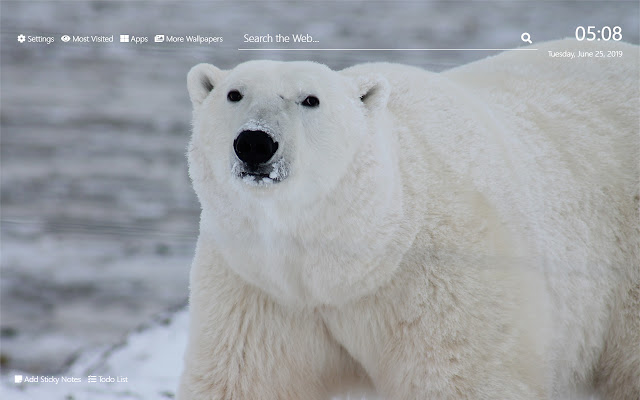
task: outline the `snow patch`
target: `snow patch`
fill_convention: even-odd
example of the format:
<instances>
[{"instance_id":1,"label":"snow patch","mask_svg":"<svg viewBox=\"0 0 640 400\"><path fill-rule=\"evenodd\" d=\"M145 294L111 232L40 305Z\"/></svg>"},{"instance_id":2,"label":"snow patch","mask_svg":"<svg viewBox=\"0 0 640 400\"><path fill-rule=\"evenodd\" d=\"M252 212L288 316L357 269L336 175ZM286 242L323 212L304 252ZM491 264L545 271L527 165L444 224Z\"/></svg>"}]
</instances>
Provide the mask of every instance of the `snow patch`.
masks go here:
<instances>
[{"instance_id":1,"label":"snow patch","mask_svg":"<svg viewBox=\"0 0 640 400\"><path fill-rule=\"evenodd\" d=\"M265 132L273 138L277 137L275 131L268 125L264 122L259 120L250 120L241 126L240 132L247 130L250 131L261 131Z\"/></svg>"},{"instance_id":2,"label":"snow patch","mask_svg":"<svg viewBox=\"0 0 640 400\"><path fill-rule=\"evenodd\" d=\"M285 168L284 163L284 159L282 158L276 162L272 164L272 170L269 175L269 179L270 178L274 180L281 180Z\"/></svg>"},{"instance_id":3,"label":"snow patch","mask_svg":"<svg viewBox=\"0 0 640 400\"><path fill-rule=\"evenodd\" d=\"M188 327L188 312L184 310L172 316L166 325L158 323L146 330L130 334L123 344L105 350L93 349L84 354L61 376L82 378L80 383L29 383L15 384L14 375L33 376L31 374L14 371L4 374L0 382L0 398L18 400L84 399L99 400L124 399L175 399L175 393L182 368L182 357L186 347ZM126 378L126 382L100 383L88 383L88 375L117 378Z\"/></svg>"}]
</instances>

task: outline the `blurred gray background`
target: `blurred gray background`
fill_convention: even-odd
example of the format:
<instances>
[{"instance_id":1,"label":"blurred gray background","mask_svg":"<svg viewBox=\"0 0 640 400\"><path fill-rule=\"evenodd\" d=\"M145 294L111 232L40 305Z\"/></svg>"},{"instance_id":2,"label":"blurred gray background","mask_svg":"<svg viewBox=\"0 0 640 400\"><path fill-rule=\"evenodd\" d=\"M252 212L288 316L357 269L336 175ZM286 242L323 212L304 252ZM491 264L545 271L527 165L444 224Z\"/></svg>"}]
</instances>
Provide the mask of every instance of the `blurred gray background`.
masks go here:
<instances>
[{"instance_id":1,"label":"blurred gray background","mask_svg":"<svg viewBox=\"0 0 640 400\"><path fill-rule=\"evenodd\" d=\"M525 1L385 2L192 2L36 2L1 1L0 166L0 310L2 370L18 369L34 373L59 373L81 352L110 345L155 316L186 306L189 266L197 235L199 207L188 178L184 153L190 134L190 106L185 83L186 72L196 63L209 62L226 69L249 59L316 60L336 69L367 61L394 61L439 71L491 55L496 51L366 52L264 52L238 51L238 47L275 47L279 44L243 44L243 35L310 33L319 43L288 46L316 48L509 48L521 46L520 33L527 31L535 42L574 36L576 25L622 26L624 41L638 44L639 2L529 2ZM155 34L223 36L223 44L184 44L152 43ZM115 35L115 43L62 43L62 35ZM18 34L55 36L55 43L17 43ZM151 42L139 45L117 42L120 34L149 36Z\"/></svg>"}]
</instances>

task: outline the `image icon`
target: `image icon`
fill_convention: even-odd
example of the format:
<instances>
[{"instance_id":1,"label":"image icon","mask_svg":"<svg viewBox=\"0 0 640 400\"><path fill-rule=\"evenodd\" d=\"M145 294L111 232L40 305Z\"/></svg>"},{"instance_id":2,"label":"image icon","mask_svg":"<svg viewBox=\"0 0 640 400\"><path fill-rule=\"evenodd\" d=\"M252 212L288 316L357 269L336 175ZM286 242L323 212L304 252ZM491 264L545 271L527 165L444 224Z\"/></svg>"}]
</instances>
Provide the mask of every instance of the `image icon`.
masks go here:
<instances>
[{"instance_id":1,"label":"image icon","mask_svg":"<svg viewBox=\"0 0 640 400\"><path fill-rule=\"evenodd\" d=\"M120 42L127 43L125 42L129 42L129 35L120 35Z\"/></svg>"},{"instance_id":2,"label":"image icon","mask_svg":"<svg viewBox=\"0 0 640 400\"><path fill-rule=\"evenodd\" d=\"M71 39L72 38L68 35L63 35L62 37L61 35L61 40L66 43L67 41L68 43Z\"/></svg>"},{"instance_id":3,"label":"image icon","mask_svg":"<svg viewBox=\"0 0 640 400\"><path fill-rule=\"evenodd\" d=\"M155 35L154 41L157 43L160 43L165 41L165 36L163 35Z\"/></svg>"},{"instance_id":4,"label":"image icon","mask_svg":"<svg viewBox=\"0 0 640 400\"><path fill-rule=\"evenodd\" d=\"M21 34L17 37L18 42L23 43L24 43L26 39L25 35Z\"/></svg>"}]
</instances>

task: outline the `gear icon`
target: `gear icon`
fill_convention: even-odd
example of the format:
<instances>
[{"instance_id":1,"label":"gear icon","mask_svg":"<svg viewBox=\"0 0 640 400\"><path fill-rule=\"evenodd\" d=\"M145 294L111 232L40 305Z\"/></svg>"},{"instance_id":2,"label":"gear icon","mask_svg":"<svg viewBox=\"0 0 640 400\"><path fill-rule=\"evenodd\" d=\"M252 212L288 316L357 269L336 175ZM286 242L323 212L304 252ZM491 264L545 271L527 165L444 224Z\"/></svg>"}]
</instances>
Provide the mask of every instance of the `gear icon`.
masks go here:
<instances>
[{"instance_id":1,"label":"gear icon","mask_svg":"<svg viewBox=\"0 0 640 400\"><path fill-rule=\"evenodd\" d=\"M25 35L21 34L17 37L18 42L22 43L26 41Z\"/></svg>"}]
</instances>

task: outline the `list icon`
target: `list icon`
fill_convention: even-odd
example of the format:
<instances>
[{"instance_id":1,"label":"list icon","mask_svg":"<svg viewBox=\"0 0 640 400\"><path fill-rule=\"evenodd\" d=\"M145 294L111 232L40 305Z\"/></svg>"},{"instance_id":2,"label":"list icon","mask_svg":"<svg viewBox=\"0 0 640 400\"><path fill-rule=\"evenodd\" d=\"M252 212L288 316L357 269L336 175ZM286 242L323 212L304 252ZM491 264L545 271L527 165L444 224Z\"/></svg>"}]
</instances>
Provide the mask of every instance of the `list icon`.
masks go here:
<instances>
[{"instance_id":1,"label":"list icon","mask_svg":"<svg viewBox=\"0 0 640 400\"><path fill-rule=\"evenodd\" d=\"M125 42L129 42L129 35L120 35L120 42L127 43Z\"/></svg>"},{"instance_id":2,"label":"list icon","mask_svg":"<svg viewBox=\"0 0 640 400\"><path fill-rule=\"evenodd\" d=\"M88 376L88 383L97 383L97 376L93 376L92 375Z\"/></svg>"}]
</instances>

